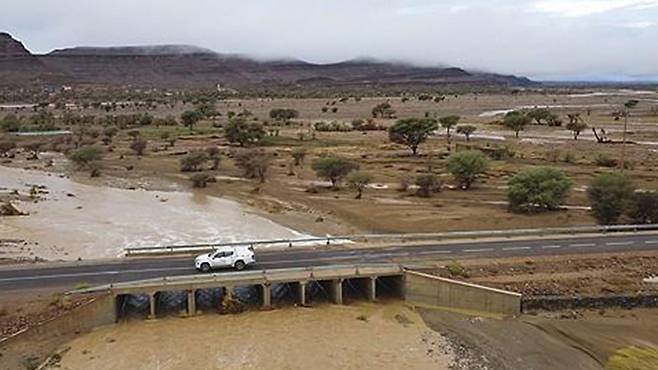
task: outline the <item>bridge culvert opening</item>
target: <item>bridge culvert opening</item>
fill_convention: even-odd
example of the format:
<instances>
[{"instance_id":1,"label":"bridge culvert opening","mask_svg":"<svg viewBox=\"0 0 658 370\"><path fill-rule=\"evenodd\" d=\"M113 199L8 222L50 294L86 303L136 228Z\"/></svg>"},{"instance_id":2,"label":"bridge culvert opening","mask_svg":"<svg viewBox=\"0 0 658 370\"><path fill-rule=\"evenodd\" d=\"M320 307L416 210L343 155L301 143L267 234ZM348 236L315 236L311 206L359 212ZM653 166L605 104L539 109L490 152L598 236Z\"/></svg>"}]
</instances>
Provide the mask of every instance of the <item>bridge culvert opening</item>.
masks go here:
<instances>
[{"instance_id":1,"label":"bridge culvert opening","mask_svg":"<svg viewBox=\"0 0 658 370\"><path fill-rule=\"evenodd\" d=\"M223 293L222 288L205 288L196 290L195 297L197 312L210 312L217 311L222 299Z\"/></svg>"},{"instance_id":2,"label":"bridge culvert opening","mask_svg":"<svg viewBox=\"0 0 658 370\"><path fill-rule=\"evenodd\" d=\"M188 297L186 291L161 291L154 295L155 305L155 312L156 316L164 316L177 315L181 316L187 314L187 301Z\"/></svg>"},{"instance_id":3,"label":"bridge culvert opening","mask_svg":"<svg viewBox=\"0 0 658 370\"><path fill-rule=\"evenodd\" d=\"M403 296L403 278L400 276L386 276L382 277L378 277L376 280L376 297L378 300L393 299L401 299Z\"/></svg>"},{"instance_id":4,"label":"bridge culvert opening","mask_svg":"<svg viewBox=\"0 0 658 370\"><path fill-rule=\"evenodd\" d=\"M299 302L299 283L280 283L278 284L273 284L271 287L271 298L273 306L284 306L298 304Z\"/></svg>"},{"instance_id":5,"label":"bridge culvert opening","mask_svg":"<svg viewBox=\"0 0 658 370\"><path fill-rule=\"evenodd\" d=\"M364 301L369 300L369 285L371 280L368 276L368 278L360 278L346 279L343 284L343 297L344 303L348 304L354 301Z\"/></svg>"},{"instance_id":6,"label":"bridge culvert opening","mask_svg":"<svg viewBox=\"0 0 658 370\"><path fill-rule=\"evenodd\" d=\"M116 310L118 320L125 320L138 318L139 319L144 319L148 317L150 308L149 295L147 294L122 294L115 297Z\"/></svg>"},{"instance_id":7,"label":"bridge culvert opening","mask_svg":"<svg viewBox=\"0 0 658 370\"><path fill-rule=\"evenodd\" d=\"M315 304L332 303L332 280L324 281L313 281L309 282L309 296L307 304Z\"/></svg>"}]
</instances>

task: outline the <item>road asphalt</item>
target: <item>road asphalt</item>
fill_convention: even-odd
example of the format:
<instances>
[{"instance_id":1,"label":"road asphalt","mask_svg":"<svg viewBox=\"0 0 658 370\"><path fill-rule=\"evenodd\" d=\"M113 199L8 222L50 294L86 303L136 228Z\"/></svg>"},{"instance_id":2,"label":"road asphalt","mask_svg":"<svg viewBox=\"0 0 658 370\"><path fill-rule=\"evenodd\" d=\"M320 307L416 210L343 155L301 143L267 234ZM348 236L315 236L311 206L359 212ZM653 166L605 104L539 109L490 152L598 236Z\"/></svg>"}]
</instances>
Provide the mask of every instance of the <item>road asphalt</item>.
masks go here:
<instances>
[{"instance_id":1,"label":"road asphalt","mask_svg":"<svg viewBox=\"0 0 658 370\"><path fill-rule=\"evenodd\" d=\"M368 248L333 248L324 250L317 248L306 250L262 250L256 252L257 263L251 269L270 269L338 264L355 264L393 262L418 263L429 260L461 258L494 258L520 256L531 256L653 250L658 249L658 233L638 233L636 234L609 234L523 240L516 239L491 241L467 241L444 244L396 245ZM198 273L193 266L193 257L127 258L111 260L11 265L0 267L0 293L8 293L25 290L51 288L71 289L80 284L96 285L169 276L189 275Z\"/></svg>"}]
</instances>

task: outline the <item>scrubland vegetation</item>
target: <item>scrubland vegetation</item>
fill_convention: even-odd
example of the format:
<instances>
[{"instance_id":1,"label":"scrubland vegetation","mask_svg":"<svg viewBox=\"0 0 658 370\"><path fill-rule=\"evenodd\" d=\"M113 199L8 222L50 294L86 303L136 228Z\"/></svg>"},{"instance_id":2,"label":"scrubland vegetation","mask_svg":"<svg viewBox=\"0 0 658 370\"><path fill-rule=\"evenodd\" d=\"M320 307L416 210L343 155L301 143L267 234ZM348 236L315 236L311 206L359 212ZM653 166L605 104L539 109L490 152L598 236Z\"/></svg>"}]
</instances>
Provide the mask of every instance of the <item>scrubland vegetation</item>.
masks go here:
<instances>
[{"instance_id":1,"label":"scrubland vegetation","mask_svg":"<svg viewBox=\"0 0 658 370\"><path fill-rule=\"evenodd\" d=\"M568 225L588 223L656 222L658 215L639 205L658 203L654 181L655 151L651 145L635 142L658 136L658 119L653 105L624 98L597 98L575 108L565 108L572 99L558 90L551 93L531 91L504 95L483 94L406 93L399 97L377 98L347 95L321 99L234 98L206 92L88 92L33 95L28 105L4 106L0 112L0 154L8 166L22 158L37 161L42 152L60 152L73 163L66 170L101 178L141 178L154 176L177 181L183 173L189 186L243 198L273 213L271 199L288 204L287 209L317 211L359 228L386 231L421 231L454 229ZM632 120L624 145L622 123ZM485 114L493 108L507 108L499 114ZM223 180L240 177L248 181Z\"/></svg>"}]
</instances>

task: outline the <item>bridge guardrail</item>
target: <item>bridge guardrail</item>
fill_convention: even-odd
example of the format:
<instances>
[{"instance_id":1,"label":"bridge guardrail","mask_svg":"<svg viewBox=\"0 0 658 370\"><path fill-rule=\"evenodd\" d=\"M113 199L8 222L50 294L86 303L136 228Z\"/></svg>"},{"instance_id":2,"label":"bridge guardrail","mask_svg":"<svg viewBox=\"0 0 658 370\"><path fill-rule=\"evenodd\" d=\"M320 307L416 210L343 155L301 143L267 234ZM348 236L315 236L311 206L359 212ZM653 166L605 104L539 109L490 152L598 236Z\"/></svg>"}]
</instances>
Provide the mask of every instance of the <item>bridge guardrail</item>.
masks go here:
<instances>
[{"instance_id":1,"label":"bridge guardrail","mask_svg":"<svg viewBox=\"0 0 658 370\"><path fill-rule=\"evenodd\" d=\"M220 247L233 246L241 246L286 245L290 248L294 245L314 243L327 245L334 244L349 243L359 241L368 242L372 240L395 240L399 241L430 240L438 241L447 239L470 238L506 237L525 236L536 236L570 234L653 231L658 230L658 224L645 224L641 225L614 225L592 226L563 227L536 229L484 230L486 231L460 231L433 233L376 234L361 234L291 239L259 240L240 242L194 244L184 245L133 247L123 249L126 256L153 255L168 255L210 251Z\"/></svg>"}]
</instances>

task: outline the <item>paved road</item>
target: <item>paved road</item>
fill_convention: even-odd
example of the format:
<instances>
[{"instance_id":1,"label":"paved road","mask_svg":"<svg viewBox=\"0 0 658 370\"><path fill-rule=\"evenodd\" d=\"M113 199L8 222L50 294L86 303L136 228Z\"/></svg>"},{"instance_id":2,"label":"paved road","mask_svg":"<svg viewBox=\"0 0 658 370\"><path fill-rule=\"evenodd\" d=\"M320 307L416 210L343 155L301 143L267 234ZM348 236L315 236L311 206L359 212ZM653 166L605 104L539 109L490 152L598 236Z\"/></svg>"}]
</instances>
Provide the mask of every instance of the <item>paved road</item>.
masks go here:
<instances>
[{"instance_id":1,"label":"paved road","mask_svg":"<svg viewBox=\"0 0 658 370\"><path fill-rule=\"evenodd\" d=\"M570 254L577 253L614 252L648 250L658 250L658 234L634 234L630 235L608 234L608 235L529 240L481 241L415 246L398 246L352 249L269 251L256 252L257 268L268 269L317 265L383 262L390 262L394 260L415 261L472 257L502 257ZM96 285L117 282L197 273L192 264L192 257L168 257L166 258L130 258L112 261L95 261L56 263L36 265L7 266L0 268L0 293L5 292L53 287L71 288L80 283Z\"/></svg>"}]
</instances>

